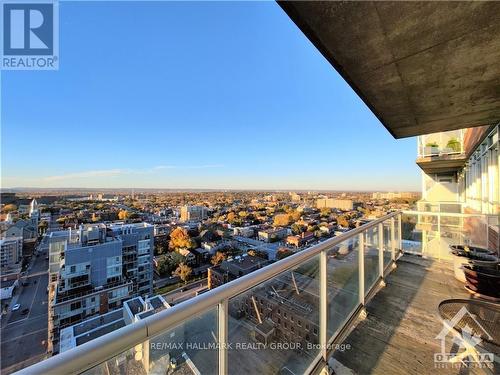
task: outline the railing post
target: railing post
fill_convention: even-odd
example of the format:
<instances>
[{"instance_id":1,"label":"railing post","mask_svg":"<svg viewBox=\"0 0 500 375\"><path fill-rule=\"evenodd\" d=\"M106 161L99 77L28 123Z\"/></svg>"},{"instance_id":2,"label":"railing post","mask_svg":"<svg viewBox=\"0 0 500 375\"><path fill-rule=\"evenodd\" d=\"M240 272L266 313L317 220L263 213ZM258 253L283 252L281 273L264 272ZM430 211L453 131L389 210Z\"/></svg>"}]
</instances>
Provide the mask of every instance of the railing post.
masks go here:
<instances>
[{"instance_id":1,"label":"railing post","mask_svg":"<svg viewBox=\"0 0 500 375\"><path fill-rule=\"evenodd\" d=\"M393 216L390 220L390 225L391 225L390 229L391 233L391 260L394 262L396 260L395 255L396 246L395 233L395 220Z\"/></svg>"},{"instance_id":2,"label":"railing post","mask_svg":"<svg viewBox=\"0 0 500 375\"><path fill-rule=\"evenodd\" d=\"M319 339L321 350L322 357L326 364L328 360L327 355L328 333L327 335L328 313L328 290L327 286L328 282L327 277L327 253L324 249L320 254L320 265L319 269L320 273L320 299L319 330Z\"/></svg>"},{"instance_id":3,"label":"railing post","mask_svg":"<svg viewBox=\"0 0 500 375\"><path fill-rule=\"evenodd\" d=\"M441 219L441 213L438 213L437 218L437 227L438 233L439 243L441 246L441 239L442 241L441 234L441 222L440 217ZM441 247L440 245L439 251L437 257L438 255L438 259L441 259ZM432 254L431 255L432 257Z\"/></svg>"},{"instance_id":4,"label":"railing post","mask_svg":"<svg viewBox=\"0 0 500 375\"><path fill-rule=\"evenodd\" d=\"M381 224L378 224L378 252L379 258L378 256L379 262L379 275L382 279L384 275L384 228L383 223L379 223Z\"/></svg>"},{"instance_id":5,"label":"railing post","mask_svg":"<svg viewBox=\"0 0 500 375\"><path fill-rule=\"evenodd\" d=\"M364 273L364 246L365 248L364 241L364 232L363 232L359 234L359 246L358 263L358 267L359 273L358 271L359 279L358 281L359 285L359 301L362 306L366 305L365 304L365 285L364 278L365 280Z\"/></svg>"},{"instance_id":6,"label":"railing post","mask_svg":"<svg viewBox=\"0 0 500 375\"><path fill-rule=\"evenodd\" d=\"M400 251L402 252L403 251L402 236L402 223L403 213L401 212L399 216L398 225L398 256Z\"/></svg>"},{"instance_id":7,"label":"railing post","mask_svg":"<svg viewBox=\"0 0 500 375\"><path fill-rule=\"evenodd\" d=\"M218 332L219 344L218 351L219 375L226 375L228 372L228 353L227 349L228 341L228 299L225 299L219 303L218 308Z\"/></svg>"}]
</instances>

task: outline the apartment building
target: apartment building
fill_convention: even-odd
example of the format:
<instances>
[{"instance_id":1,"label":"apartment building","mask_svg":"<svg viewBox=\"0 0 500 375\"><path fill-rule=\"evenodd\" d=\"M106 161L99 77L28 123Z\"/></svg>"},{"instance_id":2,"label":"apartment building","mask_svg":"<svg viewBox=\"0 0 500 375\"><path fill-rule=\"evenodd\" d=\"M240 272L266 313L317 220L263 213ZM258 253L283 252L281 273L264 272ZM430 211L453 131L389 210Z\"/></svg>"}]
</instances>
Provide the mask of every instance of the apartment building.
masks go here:
<instances>
[{"instance_id":1,"label":"apartment building","mask_svg":"<svg viewBox=\"0 0 500 375\"><path fill-rule=\"evenodd\" d=\"M407 198L411 198L416 195L414 194L416 193L406 192L388 192L384 193L380 192L376 192L372 193L372 199L384 199L391 200L389 199Z\"/></svg>"},{"instance_id":2,"label":"apartment building","mask_svg":"<svg viewBox=\"0 0 500 375\"><path fill-rule=\"evenodd\" d=\"M6 267L10 267L21 262L22 258L22 251L23 241L22 237L7 237L0 240L0 266L2 269Z\"/></svg>"},{"instance_id":3,"label":"apartment building","mask_svg":"<svg viewBox=\"0 0 500 375\"><path fill-rule=\"evenodd\" d=\"M258 231L258 237L260 241L269 242L267 243L278 241L283 239L287 237L289 230L286 228L276 227L278 228L271 228L263 230Z\"/></svg>"},{"instance_id":4,"label":"apartment building","mask_svg":"<svg viewBox=\"0 0 500 375\"><path fill-rule=\"evenodd\" d=\"M317 199L316 202L316 206L318 209L325 208L332 208L345 211L350 211L354 209L360 205L360 204L351 200L347 199L339 199L325 198L323 199Z\"/></svg>"},{"instance_id":5,"label":"apartment building","mask_svg":"<svg viewBox=\"0 0 500 375\"><path fill-rule=\"evenodd\" d=\"M474 215L455 223L460 226L484 228L479 236L485 237L483 241L479 238L472 238L476 243L494 250L498 250L499 244L498 216L500 212L499 196L500 192L499 171L499 124L458 130L420 136L418 140L418 152L417 163L422 171L422 198L418 203L418 210L424 212L452 213ZM449 225L434 227L430 226L430 216L420 216L418 220L417 229L421 229L422 242L427 243L432 238L443 238L439 232L452 231Z\"/></svg>"},{"instance_id":6,"label":"apartment building","mask_svg":"<svg viewBox=\"0 0 500 375\"><path fill-rule=\"evenodd\" d=\"M97 314L104 314L122 306L123 301L134 296L152 295L153 284L152 259L154 246L153 241L153 226L144 223L134 224L125 224L119 223L109 225L99 224L83 226L76 230L54 232L49 235L49 318L49 351L55 353L59 351L59 336L60 330Z\"/></svg>"},{"instance_id":7,"label":"apartment building","mask_svg":"<svg viewBox=\"0 0 500 375\"><path fill-rule=\"evenodd\" d=\"M318 313L314 306L318 306L319 300L315 291L310 290L311 278L299 273L292 272L276 278L270 282L238 299L231 307L230 314L240 320L243 316L252 322L251 334L257 341L267 344L273 340L282 340L286 342L300 343L303 347L308 344L318 344L319 338ZM300 289L300 293L295 292Z\"/></svg>"},{"instance_id":8,"label":"apartment building","mask_svg":"<svg viewBox=\"0 0 500 375\"><path fill-rule=\"evenodd\" d=\"M194 206L186 205L181 207L180 214L180 220L183 222L196 222L205 220L208 216L208 211L206 207L204 206Z\"/></svg>"}]
</instances>

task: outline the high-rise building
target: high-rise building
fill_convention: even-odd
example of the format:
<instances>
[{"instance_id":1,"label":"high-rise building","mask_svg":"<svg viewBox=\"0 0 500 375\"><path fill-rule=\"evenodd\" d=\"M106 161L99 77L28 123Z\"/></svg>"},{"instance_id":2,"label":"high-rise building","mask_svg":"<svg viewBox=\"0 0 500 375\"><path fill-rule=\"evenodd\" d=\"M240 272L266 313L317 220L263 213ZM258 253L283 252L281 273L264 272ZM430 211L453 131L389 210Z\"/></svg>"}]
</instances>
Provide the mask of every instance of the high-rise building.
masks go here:
<instances>
[{"instance_id":1,"label":"high-rise building","mask_svg":"<svg viewBox=\"0 0 500 375\"><path fill-rule=\"evenodd\" d=\"M143 296L152 295L153 285L153 276L152 259L154 246L153 226L145 223L137 224L98 224L85 226L81 225L79 229L51 233L49 237L49 328L49 350L56 354L59 350L59 334L61 329L97 314L104 314L122 306L123 301L135 296Z\"/></svg>"}]
</instances>

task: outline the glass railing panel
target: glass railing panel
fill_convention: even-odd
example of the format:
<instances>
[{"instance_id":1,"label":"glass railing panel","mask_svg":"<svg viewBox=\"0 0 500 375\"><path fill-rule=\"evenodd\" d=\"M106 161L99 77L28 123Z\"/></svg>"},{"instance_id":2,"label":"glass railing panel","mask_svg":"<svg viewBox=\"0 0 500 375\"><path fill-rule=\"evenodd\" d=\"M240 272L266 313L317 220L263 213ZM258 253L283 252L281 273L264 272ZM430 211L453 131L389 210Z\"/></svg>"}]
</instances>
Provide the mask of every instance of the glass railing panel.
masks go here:
<instances>
[{"instance_id":1,"label":"glass railing panel","mask_svg":"<svg viewBox=\"0 0 500 375\"><path fill-rule=\"evenodd\" d=\"M397 256L399 251L402 249L401 237L400 230L402 226L401 223L401 215L397 215L394 219L395 231L395 245L396 253L395 255Z\"/></svg>"},{"instance_id":2,"label":"glass railing panel","mask_svg":"<svg viewBox=\"0 0 500 375\"><path fill-rule=\"evenodd\" d=\"M488 227L485 215L443 213L429 214L424 214L417 212L405 212L402 216L402 230L403 248L405 252L418 254L424 256L439 259L451 259L450 250L450 245L466 245L486 248L488 239Z\"/></svg>"},{"instance_id":3,"label":"glass railing panel","mask_svg":"<svg viewBox=\"0 0 500 375\"><path fill-rule=\"evenodd\" d=\"M284 272L261 284L229 300L229 308L228 339L229 343L228 358L229 374L244 373L261 374L284 373L304 373L313 362L319 353L319 256L315 256L310 260L292 270Z\"/></svg>"},{"instance_id":4,"label":"glass railing panel","mask_svg":"<svg viewBox=\"0 0 500 375\"><path fill-rule=\"evenodd\" d=\"M391 227L391 220L387 220L382 223L383 233L383 261L384 269L391 263L392 257L392 247L391 234L392 236Z\"/></svg>"},{"instance_id":5,"label":"glass railing panel","mask_svg":"<svg viewBox=\"0 0 500 375\"><path fill-rule=\"evenodd\" d=\"M378 278L380 274L379 265L379 232L378 227L368 229L364 233L364 267L365 291L365 295L368 294Z\"/></svg>"},{"instance_id":6,"label":"glass railing panel","mask_svg":"<svg viewBox=\"0 0 500 375\"><path fill-rule=\"evenodd\" d=\"M84 375L137 374L168 374L172 373L187 374L216 374L218 370L218 319L217 308L213 308L205 313L190 319L175 328L155 336L140 344L85 372Z\"/></svg>"},{"instance_id":7,"label":"glass railing panel","mask_svg":"<svg viewBox=\"0 0 500 375\"><path fill-rule=\"evenodd\" d=\"M431 215L424 215L416 212L414 213L404 213L402 216L401 230L402 228L402 248L404 252L413 254L422 255L434 247L434 242L436 239L438 224L437 216Z\"/></svg>"},{"instance_id":8,"label":"glass railing panel","mask_svg":"<svg viewBox=\"0 0 500 375\"><path fill-rule=\"evenodd\" d=\"M329 339L333 337L342 327L357 307L358 307L360 299L359 292L359 244L358 237L344 241L327 252L327 258L328 312L327 330Z\"/></svg>"},{"instance_id":9,"label":"glass railing panel","mask_svg":"<svg viewBox=\"0 0 500 375\"><path fill-rule=\"evenodd\" d=\"M418 157L424 157L442 155L459 154L463 153L463 130L454 130L452 131L422 135L418 137Z\"/></svg>"}]
</instances>

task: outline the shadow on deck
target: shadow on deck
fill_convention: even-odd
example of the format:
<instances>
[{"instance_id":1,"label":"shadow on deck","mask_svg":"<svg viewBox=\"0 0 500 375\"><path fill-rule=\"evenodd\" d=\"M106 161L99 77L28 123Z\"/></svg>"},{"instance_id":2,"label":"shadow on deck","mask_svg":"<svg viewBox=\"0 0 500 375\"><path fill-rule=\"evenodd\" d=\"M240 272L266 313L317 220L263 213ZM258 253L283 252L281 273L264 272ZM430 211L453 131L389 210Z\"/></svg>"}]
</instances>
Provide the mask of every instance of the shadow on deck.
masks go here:
<instances>
[{"instance_id":1,"label":"shadow on deck","mask_svg":"<svg viewBox=\"0 0 500 375\"><path fill-rule=\"evenodd\" d=\"M386 375L399 374L485 374L492 373L478 368L461 369L455 368L436 368L434 362L434 354L441 351L440 341L435 338L444 327L438 313L438 306L441 301L451 298L471 298L461 283L454 278L452 264L446 263L405 254L397 263L398 267L386 278L387 286L381 289L367 305L367 318L359 323L343 342L351 345L351 349L344 352L335 352L334 357L337 361L357 374L382 374ZM451 339L446 348L450 349Z\"/></svg>"}]
</instances>

